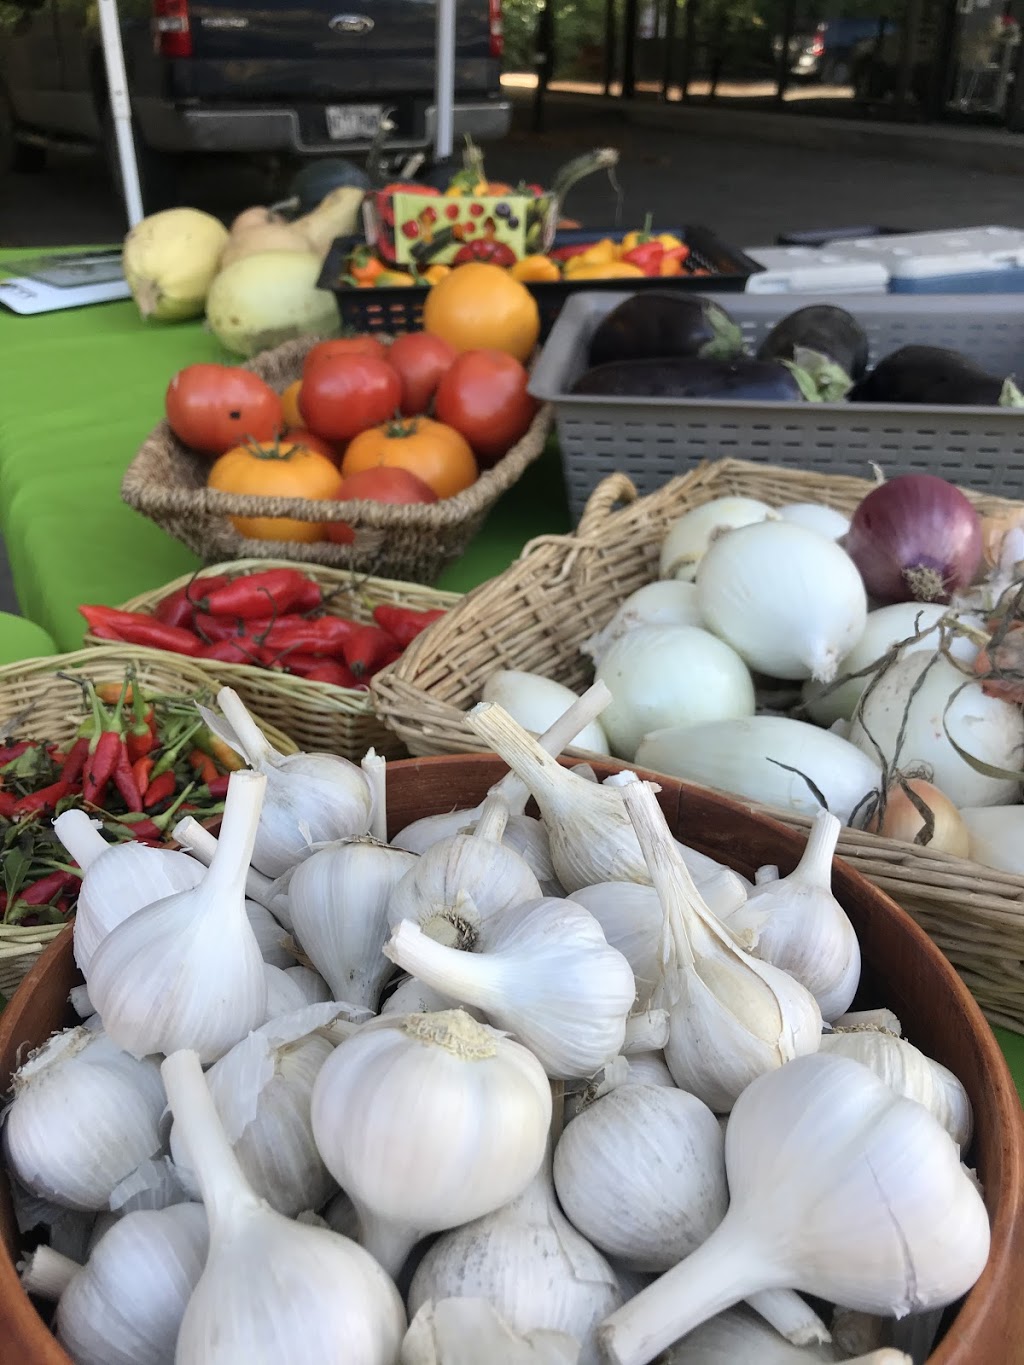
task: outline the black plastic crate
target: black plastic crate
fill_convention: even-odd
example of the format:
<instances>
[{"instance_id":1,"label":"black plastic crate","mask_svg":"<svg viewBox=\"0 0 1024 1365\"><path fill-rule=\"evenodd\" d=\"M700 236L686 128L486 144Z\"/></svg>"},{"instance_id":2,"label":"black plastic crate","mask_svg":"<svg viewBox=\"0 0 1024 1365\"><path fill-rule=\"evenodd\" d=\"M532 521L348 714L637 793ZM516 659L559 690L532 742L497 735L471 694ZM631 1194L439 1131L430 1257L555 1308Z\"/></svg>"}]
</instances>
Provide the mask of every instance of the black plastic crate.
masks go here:
<instances>
[{"instance_id":1,"label":"black plastic crate","mask_svg":"<svg viewBox=\"0 0 1024 1365\"><path fill-rule=\"evenodd\" d=\"M546 339L567 299L582 292L619 292L628 287L631 292L669 291L702 292L742 292L750 275L764 269L740 250L722 242L710 229L696 224L681 228L656 228L651 230L673 232L691 248L690 263L710 274L629 280L623 279L535 282L526 285L538 303L541 325L540 340ZM356 288L339 284L345 259L363 241L357 237L338 238L332 245L317 285L336 294L343 327L365 333L396 334L419 330L428 287ZM560 231L555 238L555 247L595 242L606 236L621 237L623 229L590 229Z\"/></svg>"}]
</instances>

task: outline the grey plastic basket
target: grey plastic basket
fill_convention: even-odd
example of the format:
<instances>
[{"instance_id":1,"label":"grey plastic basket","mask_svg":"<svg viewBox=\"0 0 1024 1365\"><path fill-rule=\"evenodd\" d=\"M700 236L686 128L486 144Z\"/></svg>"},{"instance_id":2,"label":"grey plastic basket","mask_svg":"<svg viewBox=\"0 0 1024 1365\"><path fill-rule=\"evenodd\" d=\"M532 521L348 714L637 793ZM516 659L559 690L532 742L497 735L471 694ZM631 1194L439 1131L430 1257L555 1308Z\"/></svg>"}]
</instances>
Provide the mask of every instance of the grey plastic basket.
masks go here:
<instances>
[{"instance_id":1,"label":"grey plastic basket","mask_svg":"<svg viewBox=\"0 0 1024 1365\"><path fill-rule=\"evenodd\" d=\"M869 475L872 461L890 475L926 470L975 489L1024 500L1024 410L979 407L864 404L770 403L674 398L632 399L570 394L571 385L584 372L589 341L599 321L630 294L581 294L568 301L535 365L529 391L554 405L570 509L577 521L594 486L614 471L624 471L644 495L705 459L735 457L828 474ZM1021 296L843 297L842 304L857 317L870 339L872 362L906 344L926 344L956 349L999 376L1024 373L1024 300ZM752 351L778 321L799 307L834 301L825 296L711 295L739 322Z\"/></svg>"}]
</instances>

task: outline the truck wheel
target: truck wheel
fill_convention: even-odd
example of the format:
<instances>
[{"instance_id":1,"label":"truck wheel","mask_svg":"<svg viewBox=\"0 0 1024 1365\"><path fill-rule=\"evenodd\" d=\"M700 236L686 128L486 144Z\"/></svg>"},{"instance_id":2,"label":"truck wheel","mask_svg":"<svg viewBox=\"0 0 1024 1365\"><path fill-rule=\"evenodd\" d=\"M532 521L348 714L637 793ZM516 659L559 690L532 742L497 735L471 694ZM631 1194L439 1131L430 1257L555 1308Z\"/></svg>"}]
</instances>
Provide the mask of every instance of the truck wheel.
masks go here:
<instances>
[{"instance_id":1,"label":"truck wheel","mask_svg":"<svg viewBox=\"0 0 1024 1365\"><path fill-rule=\"evenodd\" d=\"M174 206L177 201L177 158L151 148L143 142L137 126L133 123L132 131L144 210L147 214ZM102 118L104 155L112 182L119 198L123 201L124 195L117 140L112 112L107 107Z\"/></svg>"}]
</instances>

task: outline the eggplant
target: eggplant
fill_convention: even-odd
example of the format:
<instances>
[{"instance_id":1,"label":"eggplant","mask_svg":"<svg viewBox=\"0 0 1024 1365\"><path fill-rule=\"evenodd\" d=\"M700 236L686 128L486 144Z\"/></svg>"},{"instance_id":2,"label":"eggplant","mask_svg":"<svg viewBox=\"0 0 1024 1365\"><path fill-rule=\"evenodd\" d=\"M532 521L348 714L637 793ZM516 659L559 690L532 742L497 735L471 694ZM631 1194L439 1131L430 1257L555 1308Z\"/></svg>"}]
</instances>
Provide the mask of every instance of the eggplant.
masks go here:
<instances>
[{"instance_id":1,"label":"eggplant","mask_svg":"<svg viewBox=\"0 0 1024 1365\"><path fill-rule=\"evenodd\" d=\"M742 356L728 361L695 357L669 357L621 360L596 366L582 375L572 387L572 393L623 397L696 398L740 400L757 402L804 401L805 394L790 367L780 361L765 361Z\"/></svg>"},{"instance_id":2,"label":"eggplant","mask_svg":"<svg viewBox=\"0 0 1024 1365\"><path fill-rule=\"evenodd\" d=\"M743 354L745 348L741 328L721 306L702 296L692 294L652 292L632 295L603 318L591 338L588 356L590 367L620 361L673 357L703 357L724 359Z\"/></svg>"},{"instance_id":3,"label":"eggplant","mask_svg":"<svg viewBox=\"0 0 1024 1365\"><path fill-rule=\"evenodd\" d=\"M854 317L844 309L831 305L811 305L793 312L776 324L758 348L757 358L796 361L798 349L816 352L827 357L854 381L860 379L868 368L869 342L866 333Z\"/></svg>"},{"instance_id":4,"label":"eggplant","mask_svg":"<svg viewBox=\"0 0 1024 1365\"><path fill-rule=\"evenodd\" d=\"M958 352L930 346L908 345L888 355L854 386L848 396L852 402L976 406L1024 406L1024 399L1013 380L992 375Z\"/></svg>"}]
</instances>

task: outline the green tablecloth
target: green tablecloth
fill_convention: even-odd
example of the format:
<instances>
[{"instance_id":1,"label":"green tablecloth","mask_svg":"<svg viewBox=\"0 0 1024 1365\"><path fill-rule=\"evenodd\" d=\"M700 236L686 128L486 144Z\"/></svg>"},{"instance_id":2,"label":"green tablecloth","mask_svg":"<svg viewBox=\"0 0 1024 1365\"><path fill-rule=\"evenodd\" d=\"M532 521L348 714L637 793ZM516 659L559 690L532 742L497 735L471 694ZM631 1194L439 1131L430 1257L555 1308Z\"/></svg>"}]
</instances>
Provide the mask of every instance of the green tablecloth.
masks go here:
<instances>
[{"instance_id":1,"label":"green tablecloth","mask_svg":"<svg viewBox=\"0 0 1024 1365\"><path fill-rule=\"evenodd\" d=\"M80 601L115 604L190 570L197 562L189 551L119 501L119 484L124 468L161 414L166 383L178 368L197 361L230 359L199 323L164 326L142 323L132 302L125 302L36 317L17 317L0 309L0 525L5 538L21 610L42 629L37 631L0 613L0 662L49 649L48 632L60 649L74 649L81 643L82 623L76 609ZM532 536L568 530L569 519L557 454L551 447L497 506L467 554L445 572L438 586L463 592L506 568ZM997 1028L996 1033L1024 1095L1024 1038ZM0 257L0 266L15 267L18 252Z\"/></svg>"}]
</instances>

